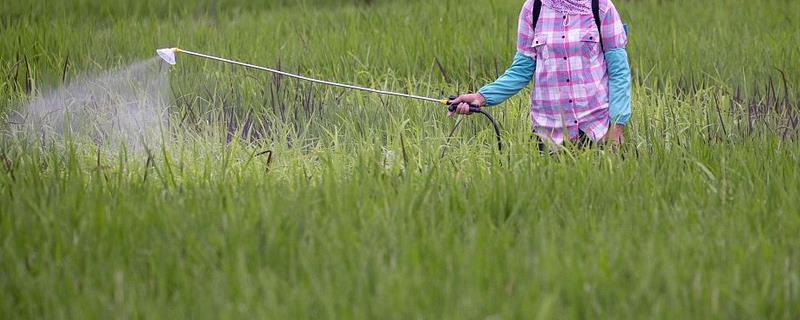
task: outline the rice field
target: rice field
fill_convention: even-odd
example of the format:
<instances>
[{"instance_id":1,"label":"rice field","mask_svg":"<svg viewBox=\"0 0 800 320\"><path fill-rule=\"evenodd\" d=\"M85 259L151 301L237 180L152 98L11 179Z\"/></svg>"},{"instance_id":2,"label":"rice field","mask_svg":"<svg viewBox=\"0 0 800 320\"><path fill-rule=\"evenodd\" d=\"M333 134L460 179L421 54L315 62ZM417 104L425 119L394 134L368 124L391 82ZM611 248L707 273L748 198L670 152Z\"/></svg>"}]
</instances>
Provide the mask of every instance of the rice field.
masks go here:
<instances>
[{"instance_id":1,"label":"rice field","mask_svg":"<svg viewBox=\"0 0 800 320\"><path fill-rule=\"evenodd\" d=\"M98 74L154 58L155 49L175 46L324 79L439 98L475 90L502 73L513 56L517 16L523 1L497 0L390 1L386 0L221 1L11 0L0 3L0 257L0 319L122 318L567 319L795 319L800 318L800 51L800 2L791 0L615 0L630 33L629 51L633 75L633 116L621 149L565 150L552 156L540 155L531 141L527 89L502 105L487 109L501 125L505 149L496 150L493 130L479 117L447 118L441 106L328 88L185 56L165 72L168 96L161 141L143 148L110 146L69 135L23 139L16 135L20 110L48 92Z\"/></svg>"}]
</instances>

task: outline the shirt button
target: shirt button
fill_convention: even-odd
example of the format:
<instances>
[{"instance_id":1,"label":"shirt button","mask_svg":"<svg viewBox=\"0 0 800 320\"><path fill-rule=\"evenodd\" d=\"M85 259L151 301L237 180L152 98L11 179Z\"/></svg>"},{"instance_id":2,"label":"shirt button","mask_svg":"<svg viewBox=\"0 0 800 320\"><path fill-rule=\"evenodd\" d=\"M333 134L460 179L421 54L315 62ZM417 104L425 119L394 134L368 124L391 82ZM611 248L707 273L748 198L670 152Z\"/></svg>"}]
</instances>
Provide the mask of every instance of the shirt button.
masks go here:
<instances>
[{"instance_id":1,"label":"shirt button","mask_svg":"<svg viewBox=\"0 0 800 320\"><path fill-rule=\"evenodd\" d=\"M562 35L562 39L565 39L565 35Z\"/></svg>"},{"instance_id":2,"label":"shirt button","mask_svg":"<svg viewBox=\"0 0 800 320\"><path fill-rule=\"evenodd\" d=\"M578 124L578 121L576 120L573 122L576 124Z\"/></svg>"},{"instance_id":3,"label":"shirt button","mask_svg":"<svg viewBox=\"0 0 800 320\"><path fill-rule=\"evenodd\" d=\"M565 15L564 14L563 19L566 19L568 17Z\"/></svg>"},{"instance_id":4,"label":"shirt button","mask_svg":"<svg viewBox=\"0 0 800 320\"><path fill-rule=\"evenodd\" d=\"M566 79L566 82L570 82L570 79Z\"/></svg>"},{"instance_id":5,"label":"shirt button","mask_svg":"<svg viewBox=\"0 0 800 320\"><path fill-rule=\"evenodd\" d=\"M566 60L569 58L565 57L562 59Z\"/></svg>"},{"instance_id":6,"label":"shirt button","mask_svg":"<svg viewBox=\"0 0 800 320\"><path fill-rule=\"evenodd\" d=\"M569 103L573 103L573 100L569 100Z\"/></svg>"}]
</instances>

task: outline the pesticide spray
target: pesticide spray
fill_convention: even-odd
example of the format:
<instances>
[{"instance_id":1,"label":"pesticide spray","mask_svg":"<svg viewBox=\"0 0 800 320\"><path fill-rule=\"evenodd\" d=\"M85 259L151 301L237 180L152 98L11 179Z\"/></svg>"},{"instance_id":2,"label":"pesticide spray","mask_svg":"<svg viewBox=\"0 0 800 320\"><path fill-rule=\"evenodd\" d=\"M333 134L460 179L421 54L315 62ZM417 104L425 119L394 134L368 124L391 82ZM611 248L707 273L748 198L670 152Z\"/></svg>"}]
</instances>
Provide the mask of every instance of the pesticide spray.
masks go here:
<instances>
[{"instance_id":1,"label":"pesticide spray","mask_svg":"<svg viewBox=\"0 0 800 320\"><path fill-rule=\"evenodd\" d=\"M44 145L62 145L67 141L79 144L92 144L105 149L115 150L123 147L131 151L156 148L164 139L162 133L167 131L166 110L171 95L167 76L168 66L160 59L156 57L110 71L91 75L82 75L70 81L64 86L53 90L45 91L31 99L12 120L12 130L18 138L41 142Z\"/></svg>"},{"instance_id":2,"label":"pesticide spray","mask_svg":"<svg viewBox=\"0 0 800 320\"><path fill-rule=\"evenodd\" d=\"M168 121L167 107L171 95L167 72L169 65L177 64L175 54L180 52L189 55L273 73L313 83L383 95L413 99L442 105L452 112L457 106L449 101L453 99L439 99L381 90L315 79L278 70L175 48L157 50L157 57L97 75L85 75L72 80L68 85L33 98L23 107L15 121L15 134L30 141L38 140L44 145L62 145L67 141L80 144L91 144L111 150L123 147L130 151L157 149L167 141L166 137ZM470 106L470 112L481 114L491 123L497 138L498 148L502 149L499 127L490 114L475 106Z\"/></svg>"}]
</instances>

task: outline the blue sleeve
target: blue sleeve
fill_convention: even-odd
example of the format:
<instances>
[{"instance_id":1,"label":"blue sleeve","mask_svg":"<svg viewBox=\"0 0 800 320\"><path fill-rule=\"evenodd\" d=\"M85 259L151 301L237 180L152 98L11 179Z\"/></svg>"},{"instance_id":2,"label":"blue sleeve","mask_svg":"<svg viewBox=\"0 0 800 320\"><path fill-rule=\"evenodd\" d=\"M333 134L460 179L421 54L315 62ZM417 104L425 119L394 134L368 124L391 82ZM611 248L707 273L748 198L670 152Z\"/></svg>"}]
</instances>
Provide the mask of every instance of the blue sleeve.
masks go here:
<instances>
[{"instance_id":1,"label":"blue sleeve","mask_svg":"<svg viewBox=\"0 0 800 320\"><path fill-rule=\"evenodd\" d=\"M627 52L624 48L612 49L605 53L605 57L607 64L609 87L609 117L611 122L622 125L626 125L631 117L631 75Z\"/></svg>"},{"instance_id":2,"label":"blue sleeve","mask_svg":"<svg viewBox=\"0 0 800 320\"><path fill-rule=\"evenodd\" d=\"M535 60L518 52L515 56L512 65L494 82L483 87L478 92L484 97L486 106L491 106L498 105L517 93L529 84L532 80L535 68Z\"/></svg>"}]
</instances>

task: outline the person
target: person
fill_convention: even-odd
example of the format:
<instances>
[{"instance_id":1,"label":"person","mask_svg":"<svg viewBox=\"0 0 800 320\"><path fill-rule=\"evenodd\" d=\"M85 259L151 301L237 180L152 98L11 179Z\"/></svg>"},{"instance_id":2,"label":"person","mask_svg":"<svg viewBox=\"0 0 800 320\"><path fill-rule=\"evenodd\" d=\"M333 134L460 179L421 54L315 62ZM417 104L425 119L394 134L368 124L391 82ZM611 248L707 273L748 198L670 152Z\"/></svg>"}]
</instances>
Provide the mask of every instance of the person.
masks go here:
<instances>
[{"instance_id":1,"label":"person","mask_svg":"<svg viewBox=\"0 0 800 320\"><path fill-rule=\"evenodd\" d=\"M530 113L533 131L543 151L543 143L548 141L560 146L566 139L580 145L588 143L607 142L617 145L624 143L624 129L631 116L630 99L631 78L628 57L626 50L627 40L626 28L611 0L527 0L520 13L517 40L517 52L510 67L496 81L481 88L477 93L461 95L449 103L459 104L455 111L448 114L469 114L469 104L481 107L498 105L517 93L533 80Z\"/></svg>"}]
</instances>

